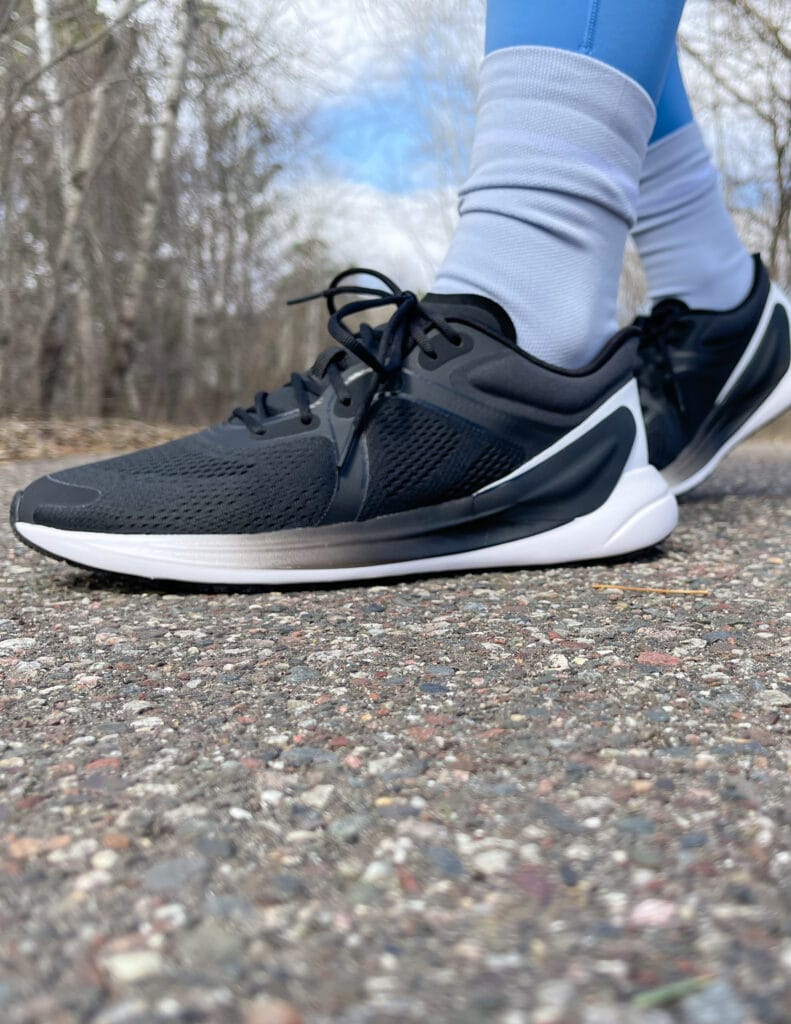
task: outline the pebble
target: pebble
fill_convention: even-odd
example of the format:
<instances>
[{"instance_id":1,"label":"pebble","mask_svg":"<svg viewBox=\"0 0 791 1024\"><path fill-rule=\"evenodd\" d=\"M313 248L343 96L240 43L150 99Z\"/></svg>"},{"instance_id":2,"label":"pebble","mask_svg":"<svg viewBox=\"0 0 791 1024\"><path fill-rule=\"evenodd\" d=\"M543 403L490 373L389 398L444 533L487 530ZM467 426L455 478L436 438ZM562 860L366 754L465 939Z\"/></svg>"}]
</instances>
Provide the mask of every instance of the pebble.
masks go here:
<instances>
[{"instance_id":1,"label":"pebble","mask_svg":"<svg viewBox=\"0 0 791 1024\"><path fill-rule=\"evenodd\" d=\"M299 767L317 764L322 764L330 766L337 765L339 756L329 751L309 746L302 747L294 747L284 752L281 757L282 762L288 767Z\"/></svg>"},{"instance_id":2,"label":"pebble","mask_svg":"<svg viewBox=\"0 0 791 1024\"><path fill-rule=\"evenodd\" d=\"M146 870L141 877L141 883L144 889L156 893L164 893L177 889L197 877L207 872L209 863L206 857L196 855L169 859L153 865Z\"/></svg>"},{"instance_id":3,"label":"pebble","mask_svg":"<svg viewBox=\"0 0 791 1024\"><path fill-rule=\"evenodd\" d=\"M651 820L643 816L629 816L618 821L618 829L625 833L636 835L649 835L655 832L655 825Z\"/></svg>"},{"instance_id":4,"label":"pebble","mask_svg":"<svg viewBox=\"0 0 791 1024\"><path fill-rule=\"evenodd\" d=\"M424 852L427 860L438 870L441 875L450 878L458 878L463 875L464 869L462 861L454 851L446 847L436 846L427 846Z\"/></svg>"},{"instance_id":5,"label":"pebble","mask_svg":"<svg viewBox=\"0 0 791 1024\"><path fill-rule=\"evenodd\" d=\"M110 1006L100 1012L98 1016L94 1019L93 1024L140 1024L145 1021L149 1011L147 1003L139 999L125 1000Z\"/></svg>"},{"instance_id":6,"label":"pebble","mask_svg":"<svg viewBox=\"0 0 791 1024\"><path fill-rule=\"evenodd\" d=\"M474 870L484 876L503 874L508 870L511 857L509 850L495 848L489 848L473 853L472 864Z\"/></svg>"},{"instance_id":7,"label":"pebble","mask_svg":"<svg viewBox=\"0 0 791 1024\"><path fill-rule=\"evenodd\" d=\"M19 637L17 638L11 638L0 641L0 650L21 650L30 649L36 646L37 641L31 637Z\"/></svg>"},{"instance_id":8,"label":"pebble","mask_svg":"<svg viewBox=\"0 0 791 1024\"><path fill-rule=\"evenodd\" d=\"M237 851L237 846L233 840L225 837L208 836L204 835L197 838L193 844L196 851L200 854L204 855L209 858L226 860L234 856Z\"/></svg>"},{"instance_id":9,"label":"pebble","mask_svg":"<svg viewBox=\"0 0 791 1024\"><path fill-rule=\"evenodd\" d=\"M215 920L209 920L181 936L177 945L178 954L185 961L199 967L203 967L207 964L215 964L224 965L237 963L242 959L246 943L242 935L236 930L224 927Z\"/></svg>"},{"instance_id":10,"label":"pebble","mask_svg":"<svg viewBox=\"0 0 791 1024\"><path fill-rule=\"evenodd\" d=\"M262 789L259 794L259 800L263 809L277 805L282 801L284 794L281 790L269 789Z\"/></svg>"},{"instance_id":11,"label":"pebble","mask_svg":"<svg viewBox=\"0 0 791 1024\"><path fill-rule=\"evenodd\" d=\"M538 987L536 993L537 1007L531 1019L531 1024L559 1024L566 1019L575 1001L576 993L575 986L565 979L553 979L541 983Z\"/></svg>"},{"instance_id":12,"label":"pebble","mask_svg":"<svg viewBox=\"0 0 791 1024\"><path fill-rule=\"evenodd\" d=\"M663 851L660 847L654 844L645 842L637 842L631 852L631 859L633 863L641 867L652 869L657 869L661 867L664 861Z\"/></svg>"},{"instance_id":13,"label":"pebble","mask_svg":"<svg viewBox=\"0 0 791 1024\"><path fill-rule=\"evenodd\" d=\"M335 786L328 784L320 784L301 794L299 798L301 802L312 808L319 810L324 810L330 801L335 791Z\"/></svg>"},{"instance_id":14,"label":"pebble","mask_svg":"<svg viewBox=\"0 0 791 1024\"><path fill-rule=\"evenodd\" d=\"M363 813L357 813L344 816L334 820L329 825L327 831L333 838L345 843L355 843L370 820L370 816Z\"/></svg>"},{"instance_id":15,"label":"pebble","mask_svg":"<svg viewBox=\"0 0 791 1024\"><path fill-rule=\"evenodd\" d=\"M91 859L92 866L97 869L109 871L116 865L119 859L119 854L115 851L111 849L103 849L94 854Z\"/></svg>"},{"instance_id":16,"label":"pebble","mask_svg":"<svg viewBox=\"0 0 791 1024\"><path fill-rule=\"evenodd\" d=\"M154 950L135 950L127 952L114 954L100 959L101 965L115 982L121 984L135 982L161 973L163 968L163 960L160 954Z\"/></svg>"},{"instance_id":17,"label":"pebble","mask_svg":"<svg viewBox=\"0 0 791 1024\"><path fill-rule=\"evenodd\" d=\"M635 906L630 914L628 922L631 927L638 928L659 928L668 926L676 916L677 908L674 903L659 899L646 899Z\"/></svg>"},{"instance_id":18,"label":"pebble","mask_svg":"<svg viewBox=\"0 0 791 1024\"><path fill-rule=\"evenodd\" d=\"M148 731L157 729L163 726L164 722L162 718L158 716L141 716L133 720L131 724L133 729L137 731Z\"/></svg>"},{"instance_id":19,"label":"pebble","mask_svg":"<svg viewBox=\"0 0 791 1024\"><path fill-rule=\"evenodd\" d=\"M748 1017L747 1011L739 996L728 982L720 979L701 991L687 997L681 1003L682 1021L686 1024L746 1024Z\"/></svg>"},{"instance_id":20,"label":"pebble","mask_svg":"<svg viewBox=\"0 0 791 1024\"><path fill-rule=\"evenodd\" d=\"M390 878L393 873L392 865L386 861L377 860L371 862L367 867L362 877L363 882L371 884L381 882Z\"/></svg>"},{"instance_id":21,"label":"pebble","mask_svg":"<svg viewBox=\"0 0 791 1024\"><path fill-rule=\"evenodd\" d=\"M279 999L259 998L248 1005L243 1017L243 1024L304 1024L304 1018L297 1008L291 1003Z\"/></svg>"},{"instance_id":22,"label":"pebble","mask_svg":"<svg viewBox=\"0 0 791 1024\"><path fill-rule=\"evenodd\" d=\"M151 709L155 706L152 703L144 700L132 700L123 704L122 708L122 712L128 715L133 716L141 715L142 713Z\"/></svg>"}]
</instances>

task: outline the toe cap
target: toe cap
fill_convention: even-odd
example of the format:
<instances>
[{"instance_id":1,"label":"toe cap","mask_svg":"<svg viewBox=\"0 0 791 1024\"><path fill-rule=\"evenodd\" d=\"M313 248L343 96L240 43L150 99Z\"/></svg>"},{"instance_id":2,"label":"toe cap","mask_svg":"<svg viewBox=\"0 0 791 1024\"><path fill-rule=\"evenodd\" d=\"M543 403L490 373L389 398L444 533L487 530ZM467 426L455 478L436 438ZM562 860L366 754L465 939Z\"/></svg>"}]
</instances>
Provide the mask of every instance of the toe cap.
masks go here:
<instances>
[{"instance_id":1,"label":"toe cap","mask_svg":"<svg viewBox=\"0 0 791 1024\"><path fill-rule=\"evenodd\" d=\"M11 510L12 523L21 522L69 529L64 520L68 518L68 512L74 508L90 506L102 496L98 489L75 484L51 475L37 479L23 491L15 496Z\"/></svg>"}]
</instances>

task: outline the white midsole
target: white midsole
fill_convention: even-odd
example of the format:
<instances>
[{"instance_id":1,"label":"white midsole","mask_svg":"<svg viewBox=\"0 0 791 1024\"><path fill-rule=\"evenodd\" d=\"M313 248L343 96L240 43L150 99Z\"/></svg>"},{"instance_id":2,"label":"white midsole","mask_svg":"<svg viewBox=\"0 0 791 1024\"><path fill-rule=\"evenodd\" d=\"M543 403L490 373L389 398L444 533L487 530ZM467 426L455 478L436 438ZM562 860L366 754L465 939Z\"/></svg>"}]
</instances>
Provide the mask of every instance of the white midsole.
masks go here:
<instances>
[{"instance_id":1,"label":"white midsole","mask_svg":"<svg viewBox=\"0 0 791 1024\"><path fill-rule=\"evenodd\" d=\"M771 393L742 426L726 441L709 462L689 477L678 483L670 482L671 489L677 497L689 492L705 480L737 445L791 408L791 368ZM747 349L717 398L718 405L725 399L752 358L760 344L774 310L778 304L784 307L791 322L791 302L777 286L772 284L765 311Z\"/></svg>"},{"instance_id":2,"label":"white midsole","mask_svg":"<svg viewBox=\"0 0 791 1024\"><path fill-rule=\"evenodd\" d=\"M678 516L677 503L659 472L648 465L625 472L607 501L595 511L540 534L505 543L449 555L371 565L290 569L267 566L266 535L131 535L70 531L18 521L17 532L32 544L56 556L91 568L147 578L197 583L277 585L338 582L440 572L548 565L618 556L646 548L663 540L675 527Z\"/></svg>"}]
</instances>

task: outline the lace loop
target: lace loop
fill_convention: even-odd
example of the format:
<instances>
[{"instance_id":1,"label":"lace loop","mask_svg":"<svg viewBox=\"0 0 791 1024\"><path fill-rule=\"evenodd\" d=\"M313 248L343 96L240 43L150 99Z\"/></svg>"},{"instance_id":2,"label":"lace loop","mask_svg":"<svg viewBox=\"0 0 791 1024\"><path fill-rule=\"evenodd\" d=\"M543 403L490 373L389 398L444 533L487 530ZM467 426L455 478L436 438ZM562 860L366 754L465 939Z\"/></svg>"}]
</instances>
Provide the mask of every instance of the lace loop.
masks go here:
<instances>
[{"instance_id":1,"label":"lace loop","mask_svg":"<svg viewBox=\"0 0 791 1024\"><path fill-rule=\"evenodd\" d=\"M311 398L320 396L328 385L332 387L341 404L347 407L352 405L353 397L343 377L343 371L347 365L347 353L352 353L376 374L376 383L356 417L356 426L361 421L367 408L377 391L398 374L408 353L416 344L431 359L439 358L428 332L434 329L456 347L462 342L459 332L443 319L430 313L413 292L401 290L391 279L377 271L363 268L352 268L337 275L325 290L291 300L287 304L293 305L322 298L326 300L329 312L328 333L342 347L329 349L322 353L307 373L291 373L289 384L302 423L307 426L312 422ZM230 418L240 420L253 433L260 436L265 433L266 421L273 415L267 404L268 392L258 392L251 408L235 408ZM363 322L355 333L344 322L351 316L388 306L396 307L388 321L378 328ZM343 283L346 279L359 275L371 276L383 283L382 288ZM359 296L338 308L335 300L343 296Z\"/></svg>"}]
</instances>

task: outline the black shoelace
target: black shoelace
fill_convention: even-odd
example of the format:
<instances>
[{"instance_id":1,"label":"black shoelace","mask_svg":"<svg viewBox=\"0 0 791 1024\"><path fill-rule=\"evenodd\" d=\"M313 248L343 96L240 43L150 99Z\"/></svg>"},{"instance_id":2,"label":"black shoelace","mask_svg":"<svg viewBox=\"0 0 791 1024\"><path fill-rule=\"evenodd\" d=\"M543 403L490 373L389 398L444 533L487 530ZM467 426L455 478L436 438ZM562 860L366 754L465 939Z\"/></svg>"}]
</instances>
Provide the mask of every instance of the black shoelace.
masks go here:
<instances>
[{"instance_id":1,"label":"black shoelace","mask_svg":"<svg viewBox=\"0 0 791 1024\"><path fill-rule=\"evenodd\" d=\"M405 358L416 344L430 358L437 358L437 352L427 332L434 329L454 345L460 345L462 339L456 330L444 320L428 312L414 293L402 290L390 279L377 271L361 268L352 268L337 275L326 290L289 301L289 305L325 298L329 312L328 332L343 347L326 349L308 372L291 374L289 385L303 425L312 423L311 398L320 396L328 385L332 387L341 403L347 407L352 404L352 396L342 376L347 364L347 353L351 352L375 372L373 384L355 418L360 422L374 395L396 379ZM239 419L253 434L265 434L267 420L274 414L267 407L268 392L258 392L251 408L236 407L230 418ZM387 323L376 328L364 322L355 333L343 323L348 316L391 305L396 308ZM356 275L371 276L381 281L386 288L373 288L341 282ZM365 296L336 309L335 298L346 296Z\"/></svg>"},{"instance_id":2,"label":"black shoelace","mask_svg":"<svg viewBox=\"0 0 791 1024\"><path fill-rule=\"evenodd\" d=\"M635 324L642 329L643 337L640 346L640 367L637 375L641 387L660 398L670 397L682 419L687 412L682 392L672 366L670 351L672 347L683 342L687 331L685 320L686 307L675 301L669 300L660 303L650 315L636 318Z\"/></svg>"}]
</instances>

